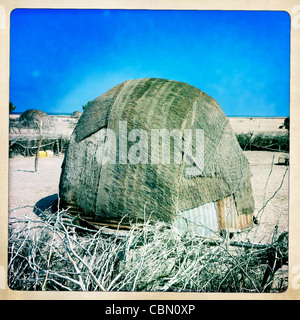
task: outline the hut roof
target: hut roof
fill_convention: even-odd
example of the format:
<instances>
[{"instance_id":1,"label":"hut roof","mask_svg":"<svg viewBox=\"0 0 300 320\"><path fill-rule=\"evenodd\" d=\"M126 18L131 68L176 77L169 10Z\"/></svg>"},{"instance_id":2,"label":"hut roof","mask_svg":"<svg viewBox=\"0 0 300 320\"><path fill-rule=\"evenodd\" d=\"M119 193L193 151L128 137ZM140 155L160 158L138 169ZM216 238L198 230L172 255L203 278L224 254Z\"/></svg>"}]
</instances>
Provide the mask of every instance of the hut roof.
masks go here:
<instances>
[{"instance_id":1,"label":"hut roof","mask_svg":"<svg viewBox=\"0 0 300 320\"><path fill-rule=\"evenodd\" d=\"M185 83L162 79L148 78L146 79L130 80L120 84L95 99L82 115L71 137L62 167L60 183L60 197L62 202L79 208L88 215L114 219L119 219L126 215L133 218L143 219L145 205L148 213L152 212L152 218L167 221L173 221L179 211L189 210L233 195L238 214L253 214L254 204L250 180L251 174L248 162L243 154L226 116L215 100L200 90ZM204 167L201 174L191 177L184 175L185 165L172 163L167 165L161 164L101 164L96 159L99 152L99 135L102 128L108 128L118 133L118 121L127 121L127 131L138 128L149 132L153 129L181 129L204 129ZM171 157L174 152L171 147ZM192 145L196 149L194 141Z\"/></svg>"},{"instance_id":2,"label":"hut roof","mask_svg":"<svg viewBox=\"0 0 300 320\"><path fill-rule=\"evenodd\" d=\"M38 120L43 118L47 116L47 113L44 112L40 110L34 109L29 109L25 111L20 115L19 120L22 121L24 120L29 121Z\"/></svg>"},{"instance_id":3,"label":"hut roof","mask_svg":"<svg viewBox=\"0 0 300 320\"><path fill-rule=\"evenodd\" d=\"M71 115L71 117L80 118L82 114L82 112L80 111L74 111Z\"/></svg>"}]
</instances>

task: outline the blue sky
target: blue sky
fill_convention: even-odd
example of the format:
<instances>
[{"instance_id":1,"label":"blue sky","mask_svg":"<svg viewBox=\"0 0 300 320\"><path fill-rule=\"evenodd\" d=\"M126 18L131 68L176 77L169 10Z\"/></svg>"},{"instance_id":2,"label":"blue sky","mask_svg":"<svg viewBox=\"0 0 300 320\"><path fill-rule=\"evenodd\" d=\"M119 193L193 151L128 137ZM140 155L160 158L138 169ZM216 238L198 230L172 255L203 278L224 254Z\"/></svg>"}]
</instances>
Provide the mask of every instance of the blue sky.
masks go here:
<instances>
[{"instance_id":1,"label":"blue sky","mask_svg":"<svg viewBox=\"0 0 300 320\"><path fill-rule=\"evenodd\" d=\"M54 113L70 113L76 110L82 110L82 105L95 98L114 86L126 80L150 77L164 78L185 82L200 89L216 99L227 116L289 116L290 48L290 18L287 12L255 11L192 11L111 10L27 9L16 9L11 14L10 61L10 99L16 106L16 113L32 108Z\"/></svg>"}]
</instances>

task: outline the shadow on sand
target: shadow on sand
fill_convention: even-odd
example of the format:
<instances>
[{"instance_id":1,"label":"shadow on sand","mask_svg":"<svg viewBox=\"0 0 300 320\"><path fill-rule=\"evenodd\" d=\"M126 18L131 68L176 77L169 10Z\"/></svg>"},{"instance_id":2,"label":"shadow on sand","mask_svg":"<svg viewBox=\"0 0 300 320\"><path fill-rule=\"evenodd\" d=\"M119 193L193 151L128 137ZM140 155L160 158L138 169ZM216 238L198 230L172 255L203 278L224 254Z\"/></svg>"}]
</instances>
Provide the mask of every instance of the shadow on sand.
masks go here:
<instances>
[{"instance_id":1,"label":"shadow on sand","mask_svg":"<svg viewBox=\"0 0 300 320\"><path fill-rule=\"evenodd\" d=\"M51 210L52 212L57 208L58 194L56 193L57 194L50 195L41 199L37 202L36 203L33 211L34 211L35 214L39 216L41 213L47 209ZM56 207L55 205L56 203Z\"/></svg>"},{"instance_id":2,"label":"shadow on sand","mask_svg":"<svg viewBox=\"0 0 300 320\"><path fill-rule=\"evenodd\" d=\"M15 169L17 170L13 170L11 171L15 171L24 172L35 173L35 171L33 170L27 170L19 169Z\"/></svg>"}]
</instances>

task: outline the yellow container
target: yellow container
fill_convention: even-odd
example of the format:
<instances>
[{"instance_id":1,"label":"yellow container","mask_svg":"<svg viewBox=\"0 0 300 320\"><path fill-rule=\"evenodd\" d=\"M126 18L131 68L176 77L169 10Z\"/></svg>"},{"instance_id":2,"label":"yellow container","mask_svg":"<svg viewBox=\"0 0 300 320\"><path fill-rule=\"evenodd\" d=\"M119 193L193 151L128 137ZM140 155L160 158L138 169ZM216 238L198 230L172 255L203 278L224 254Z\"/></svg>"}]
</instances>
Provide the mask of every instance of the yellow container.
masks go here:
<instances>
[{"instance_id":1,"label":"yellow container","mask_svg":"<svg viewBox=\"0 0 300 320\"><path fill-rule=\"evenodd\" d=\"M40 158L48 156L47 155L46 151L39 151L38 154L39 159Z\"/></svg>"}]
</instances>

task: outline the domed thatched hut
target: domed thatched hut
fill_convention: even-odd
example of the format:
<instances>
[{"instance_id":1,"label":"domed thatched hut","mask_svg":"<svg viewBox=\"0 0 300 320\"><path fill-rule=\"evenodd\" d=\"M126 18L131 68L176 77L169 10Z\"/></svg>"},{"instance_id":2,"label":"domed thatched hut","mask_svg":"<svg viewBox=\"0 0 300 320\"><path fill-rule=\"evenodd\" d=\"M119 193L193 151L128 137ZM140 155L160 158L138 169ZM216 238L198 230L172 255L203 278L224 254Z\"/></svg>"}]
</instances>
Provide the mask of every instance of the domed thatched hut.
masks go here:
<instances>
[{"instance_id":1,"label":"domed thatched hut","mask_svg":"<svg viewBox=\"0 0 300 320\"><path fill-rule=\"evenodd\" d=\"M81 111L74 111L71 115L71 117L79 119L81 117L82 113Z\"/></svg>"},{"instance_id":2,"label":"domed thatched hut","mask_svg":"<svg viewBox=\"0 0 300 320\"><path fill-rule=\"evenodd\" d=\"M174 223L179 229L188 230L208 237L225 229L232 231L249 227L253 220L254 203L250 181L251 175L248 162L241 150L227 118L215 100L200 90L187 84L175 81L149 78L149 79L130 80L118 85L95 99L82 115L71 137L62 167L60 183L60 199L63 204L80 210L83 215L94 219L115 220L120 221L125 215L134 221L143 219L151 213L151 219ZM164 144L160 138L158 146L149 138L151 132L162 132L161 129L171 132L175 129L183 134L182 139L184 143L190 139L190 152L175 147L175 138ZM194 132L197 128L202 132L202 150L203 158L199 163L193 155L197 150L201 135L185 137L184 132ZM170 158L174 160L169 163L151 162L152 156L160 151L162 157L169 145ZM114 145L116 149L116 162L103 163L103 159ZM108 138L108 129L116 134L116 140ZM178 156L178 149L182 158L182 162L175 160L175 152ZM188 170L191 165L198 170L191 174ZM138 161L130 161L135 150ZM128 157L121 154L125 144ZM145 133L149 133L149 137L145 137ZM194 161L187 160L190 156Z\"/></svg>"},{"instance_id":3,"label":"domed thatched hut","mask_svg":"<svg viewBox=\"0 0 300 320\"><path fill-rule=\"evenodd\" d=\"M19 121L23 121L29 123L29 122L33 122L35 120L42 120L46 118L48 116L47 113L44 112L40 110L34 109L28 109L20 115L19 120Z\"/></svg>"}]
</instances>

